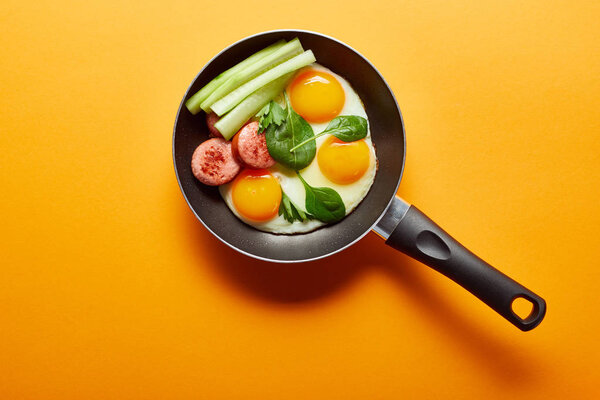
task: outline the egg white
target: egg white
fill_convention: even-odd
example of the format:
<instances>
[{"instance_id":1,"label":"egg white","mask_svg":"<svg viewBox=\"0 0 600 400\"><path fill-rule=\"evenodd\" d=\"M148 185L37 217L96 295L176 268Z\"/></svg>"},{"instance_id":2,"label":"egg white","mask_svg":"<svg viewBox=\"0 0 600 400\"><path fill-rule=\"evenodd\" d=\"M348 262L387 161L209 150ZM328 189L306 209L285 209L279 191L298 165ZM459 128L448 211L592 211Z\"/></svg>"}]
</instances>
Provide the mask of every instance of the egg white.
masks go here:
<instances>
[{"instance_id":1,"label":"egg white","mask_svg":"<svg viewBox=\"0 0 600 400\"><path fill-rule=\"evenodd\" d=\"M328 187L334 189L341 197L346 209L346 215L352 212L364 198L367 194L374 181L377 169L377 160L375 150L371 140L370 128L369 127L365 140L370 152L370 161L368 169L360 179L350 184L340 185L332 182L322 174L317 161L317 157L304 169L299 172L309 185L316 187ZM312 231L327 224L317 220L310 220L305 222L295 221L291 223L287 221L280 215L268 221L260 222L253 221L244 217L236 210L232 200L232 183L219 186L220 194L233 213L244 222L262 231L284 234L303 233ZM305 188L295 172L277 163L268 170L278 179L283 190L296 207L306 212L305 205ZM331 74L340 82L345 94L345 104L339 115L356 115L369 120L361 100L351 86L345 79L319 64L315 63L305 68L324 71ZM316 134L324 130L330 121L323 123L309 123ZM317 152L322 144L330 135L325 135L316 139ZM283 99L278 100L283 106ZM301 73L304 69L297 72Z\"/></svg>"}]
</instances>

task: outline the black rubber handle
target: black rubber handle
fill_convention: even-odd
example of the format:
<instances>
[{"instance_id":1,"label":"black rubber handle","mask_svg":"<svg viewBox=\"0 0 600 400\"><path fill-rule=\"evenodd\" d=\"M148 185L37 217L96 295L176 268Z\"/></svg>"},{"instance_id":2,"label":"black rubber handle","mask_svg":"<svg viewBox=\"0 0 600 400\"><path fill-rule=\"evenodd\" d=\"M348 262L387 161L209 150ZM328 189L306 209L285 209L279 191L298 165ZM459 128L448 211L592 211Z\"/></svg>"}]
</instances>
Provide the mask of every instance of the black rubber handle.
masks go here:
<instances>
[{"instance_id":1,"label":"black rubber handle","mask_svg":"<svg viewBox=\"0 0 600 400\"><path fill-rule=\"evenodd\" d=\"M528 331L538 326L546 314L546 303L542 298L485 262L460 244L424 214L414 206L410 206L406 214L400 221L385 243L433 268L451 279L469 291L513 324L523 331ZM512 306L514 299L521 297L533 303L533 308L529 316L523 319L514 313Z\"/></svg>"}]
</instances>

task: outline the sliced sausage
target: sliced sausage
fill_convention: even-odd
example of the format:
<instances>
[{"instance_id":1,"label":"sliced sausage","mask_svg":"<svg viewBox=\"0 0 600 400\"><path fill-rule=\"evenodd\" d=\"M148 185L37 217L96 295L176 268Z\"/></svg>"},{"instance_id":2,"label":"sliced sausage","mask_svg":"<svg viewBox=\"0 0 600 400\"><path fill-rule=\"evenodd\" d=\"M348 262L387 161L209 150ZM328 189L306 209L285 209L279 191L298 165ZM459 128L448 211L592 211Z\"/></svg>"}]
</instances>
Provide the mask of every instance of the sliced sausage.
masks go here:
<instances>
[{"instance_id":1,"label":"sliced sausage","mask_svg":"<svg viewBox=\"0 0 600 400\"><path fill-rule=\"evenodd\" d=\"M200 144L193 153L191 164L193 174L199 181L207 185L214 186L225 184L233 180L240 170L241 166L239 162L233 156L231 143L221 138L212 138Z\"/></svg>"},{"instance_id":2,"label":"sliced sausage","mask_svg":"<svg viewBox=\"0 0 600 400\"><path fill-rule=\"evenodd\" d=\"M235 136L232 143L234 155L245 165L251 168L259 169L264 168L268 168L274 165L275 161L268 152L265 136L264 134L258 134L258 128L259 124L256 122L251 122L242 127L238 133Z\"/></svg>"},{"instance_id":3,"label":"sliced sausage","mask_svg":"<svg viewBox=\"0 0 600 400\"><path fill-rule=\"evenodd\" d=\"M223 136L215 126L216 122L217 122L221 119L220 118L216 113L212 112L206 114L206 122L208 127L209 133L210 136L213 137L222 138Z\"/></svg>"}]
</instances>

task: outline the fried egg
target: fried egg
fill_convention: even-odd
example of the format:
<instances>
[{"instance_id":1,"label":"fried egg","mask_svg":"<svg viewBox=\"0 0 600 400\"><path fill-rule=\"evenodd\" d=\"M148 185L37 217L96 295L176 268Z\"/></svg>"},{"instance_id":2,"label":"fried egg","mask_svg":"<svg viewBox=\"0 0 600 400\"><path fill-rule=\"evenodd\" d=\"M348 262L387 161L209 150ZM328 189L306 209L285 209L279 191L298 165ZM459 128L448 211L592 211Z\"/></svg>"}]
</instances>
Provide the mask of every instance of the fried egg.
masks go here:
<instances>
[{"instance_id":1,"label":"fried egg","mask_svg":"<svg viewBox=\"0 0 600 400\"><path fill-rule=\"evenodd\" d=\"M259 230L275 233L288 234L309 232L326 224L315 219L303 222L299 221L289 222L279 215L278 211L281 201L281 189L287 195L297 208L305 212L305 188L294 171L276 163L273 167L262 170L245 169L231 182L219 187L221 195L232 212L241 220ZM367 194L375 178L377 167L377 160L369 128L366 138L352 142L344 142L331 135L325 135L316 139L317 153L311 164L299 172L311 187L328 187L334 189L340 196L345 206L346 216L353 211ZM359 97L347 81L327 68L315 63L299 71L286 89L292 106L311 126L315 134L322 132L333 118L339 115L356 115L368 119L365 109ZM283 99L278 100L283 106Z\"/></svg>"}]
</instances>

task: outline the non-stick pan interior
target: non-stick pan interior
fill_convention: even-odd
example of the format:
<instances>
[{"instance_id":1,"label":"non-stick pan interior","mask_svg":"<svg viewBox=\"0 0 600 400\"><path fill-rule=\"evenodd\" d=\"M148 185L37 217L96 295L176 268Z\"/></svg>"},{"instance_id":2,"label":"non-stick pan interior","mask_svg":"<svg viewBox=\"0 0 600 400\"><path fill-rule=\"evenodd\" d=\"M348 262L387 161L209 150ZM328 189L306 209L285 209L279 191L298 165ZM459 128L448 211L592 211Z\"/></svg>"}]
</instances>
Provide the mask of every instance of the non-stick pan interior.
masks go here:
<instances>
[{"instance_id":1,"label":"non-stick pan interior","mask_svg":"<svg viewBox=\"0 0 600 400\"><path fill-rule=\"evenodd\" d=\"M232 247L250 256L272 261L287 262L304 261L323 257L345 248L366 234L378 220L395 194L403 169L405 150L403 122L393 95L384 80L371 64L353 50L337 40L316 33L303 31L272 31L249 37L229 47L212 60L196 78L186 93L184 101L217 75L257 51L282 38L289 40L297 36L305 49L311 49L320 63L347 79L363 101L369 118L371 132L379 163L375 181L369 193L355 211L338 223L306 234L292 235L277 235L259 231L243 223L234 216L221 198L217 188L203 185L193 177L190 166L191 157L195 148L208 137L204 113L193 116L181 102L174 130L173 147L175 168L182 191L189 205L200 220L213 234Z\"/></svg>"}]
</instances>

